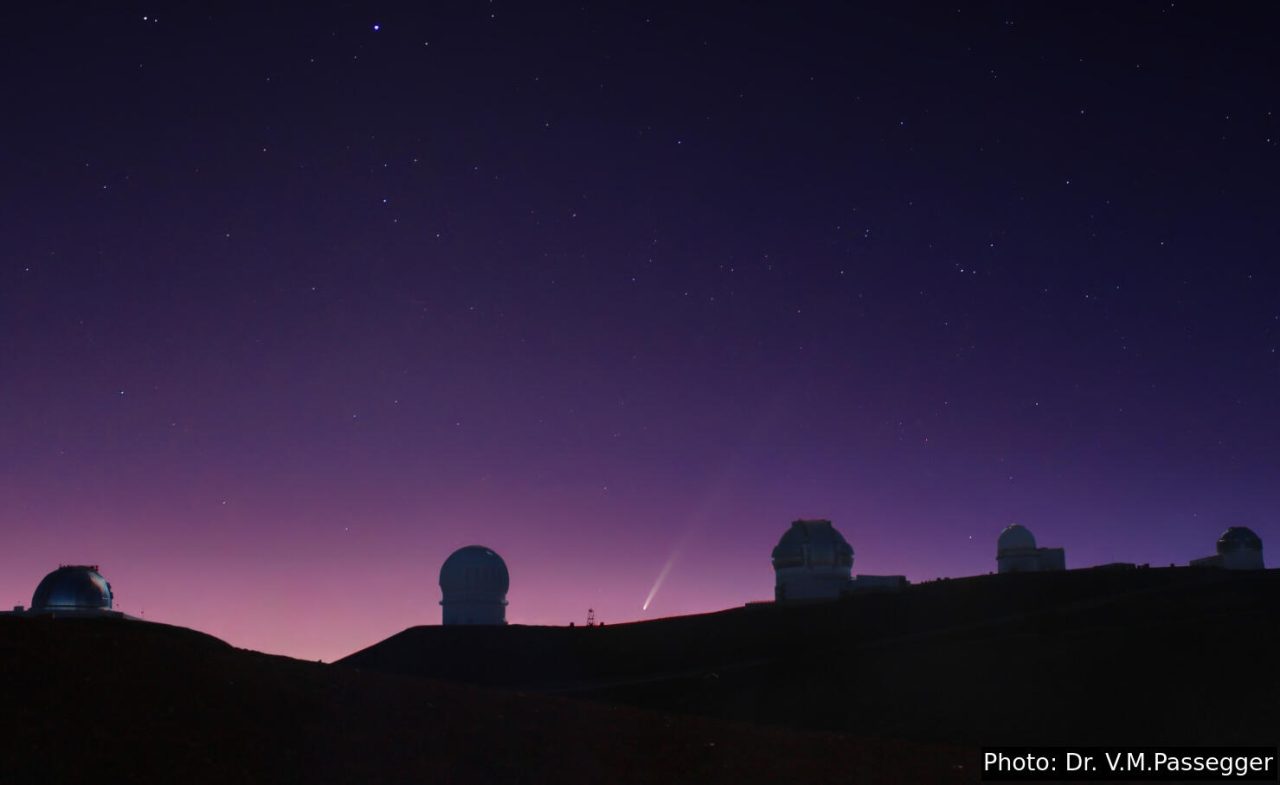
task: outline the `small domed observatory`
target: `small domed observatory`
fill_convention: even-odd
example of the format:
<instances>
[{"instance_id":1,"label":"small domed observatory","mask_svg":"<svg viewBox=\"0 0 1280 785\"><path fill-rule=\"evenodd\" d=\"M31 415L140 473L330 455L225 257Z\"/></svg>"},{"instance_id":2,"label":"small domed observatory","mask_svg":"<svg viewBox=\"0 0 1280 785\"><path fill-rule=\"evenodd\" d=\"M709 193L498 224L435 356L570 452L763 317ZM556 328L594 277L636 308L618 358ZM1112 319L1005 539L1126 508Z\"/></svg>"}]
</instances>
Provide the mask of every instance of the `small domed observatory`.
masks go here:
<instances>
[{"instance_id":1,"label":"small domed observatory","mask_svg":"<svg viewBox=\"0 0 1280 785\"><path fill-rule=\"evenodd\" d=\"M1065 570L1065 554L1063 548L1038 548L1033 534L1025 527L1019 524L1012 524L1004 529L999 536L997 546L998 573L1057 571Z\"/></svg>"},{"instance_id":2,"label":"small domed observatory","mask_svg":"<svg viewBox=\"0 0 1280 785\"><path fill-rule=\"evenodd\" d=\"M1241 526L1234 526L1228 528L1217 541L1217 555L1191 561L1191 566L1208 566L1236 570L1254 570L1265 569L1262 550L1262 542L1259 536L1249 528Z\"/></svg>"},{"instance_id":3,"label":"small domed observatory","mask_svg":"<svg viewBox=\"0 0 1280 785\"><path fill-rule=\"evenodd\" d=\"M775 573L775 600L780 601L815 599L830 599L839 597L850 580L854 553L853 549L829 520L798 520L792 523L772 552L772 562Z\"/></svg>"},{"instance_id":4,"label":"small domed observatory","mask_svg":"<svg viewBox=\"0 0 1280 785\"><path fill-rule=\"evenodd\" d=\"M113 595L109 582L99 573L97 565L62 565L42 579L35 590L29 612L33 614L51 613L84 615L112 613Z\"/></svg>"},{"instance_id":5,"label":"small domed observatory","mask_svg":"<svg viewBox=\"0 0 1280 785\"><path fill-rule=\"evenodd\" d=\"M484 546L473 545L458 549L445 560L440 572L439 582L442 593L442 624L447 625L506 625L505 613L507 604L506 595L509 588L509 574L504 561L496 552Z\"/></svg>"}]
</instances>

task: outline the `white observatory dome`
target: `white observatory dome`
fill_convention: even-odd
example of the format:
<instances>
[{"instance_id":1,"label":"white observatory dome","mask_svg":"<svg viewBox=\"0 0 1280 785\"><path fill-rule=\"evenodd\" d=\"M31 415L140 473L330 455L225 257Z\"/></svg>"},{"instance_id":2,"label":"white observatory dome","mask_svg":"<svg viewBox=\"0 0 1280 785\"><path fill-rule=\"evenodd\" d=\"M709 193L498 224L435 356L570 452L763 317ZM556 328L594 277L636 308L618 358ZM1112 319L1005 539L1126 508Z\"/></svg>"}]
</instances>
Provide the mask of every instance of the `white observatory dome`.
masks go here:
<instances>
[{"instance_id":1,"label":"white observatory dome","mask_svg":"<svg viewBox=\"0 0 1280 785\"><path fill-rule=\"evenodd\" d=\"M1036 541L1033 534L1026 528L1019 524L1012 524L1004 529L999 536L997 545L998 553L1023 550L1036 550Z\"/></svg>"},{"instance_id":2,"label":"white observatory dome","mask_svg":"<svg viewBox=\"0 0 1280 785\"><path fill-rule=\"evenodd\" d=\"M63 565L43 578L34 593L31 605L32 612L67 611L75 612L98 611L108 611L112 609L113 595L110 585L99 572L97 565Z\"/></svg>"},{"instance_id":3,"label":"white observatory dome","mask_svg":"<svg viewBox=\"0 0 1280 785\"><path fill-rule=\"evenodd\" d=\"M505 625L506 594L509 588L509 575L505 562L495 551L483 546L473 545L458 549L446 559L440 571L439 582L442 591L443 623L447 625Z\"/></svg>"},{"instance_id":4,"label":"white observatory dome","mask_svg":"<svg viewBox=\"0 0 1280 785\"><path fill-rule=\"evenodd\" d=\"M1013 573L1059 571L1065 570L1065 554L1062 548L1039 548L1034 536L1026 527L1014 523L1004 529L999 535L997 543L997 564L999 573Z\"/></svg>"},{"instance_id":5,"label":"white observatory dome","mask_svg":"<svg viewBox=\"0 0 1280 785\"><path fill-rule=\"evenodd\" d=\"M772 552L772 562L776 575L775 598L780 601L803 599L821 599L838 597L850 579L854 553L851 546L829 520L799 520L792 523Z\"/></svg>"}]
</instances>

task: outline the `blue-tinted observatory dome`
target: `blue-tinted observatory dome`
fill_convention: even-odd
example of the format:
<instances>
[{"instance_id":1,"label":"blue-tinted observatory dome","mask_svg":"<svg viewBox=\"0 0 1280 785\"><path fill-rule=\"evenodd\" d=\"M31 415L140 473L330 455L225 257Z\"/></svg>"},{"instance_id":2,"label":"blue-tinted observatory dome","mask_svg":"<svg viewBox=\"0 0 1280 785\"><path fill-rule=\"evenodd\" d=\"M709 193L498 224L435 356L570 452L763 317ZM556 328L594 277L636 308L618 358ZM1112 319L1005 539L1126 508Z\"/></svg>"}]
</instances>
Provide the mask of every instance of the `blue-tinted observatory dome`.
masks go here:
<instances>
[{"instance_id":1,"label":"blue-tinted observatory dome","mask_svg":"<svg viewBox=\"0 0 1280 785\"><path fill-rule=\"evenodd\" d=\"M98 571L98 566L76 565L63 565L46 576L36 588L31 605L32 611L58 611L111 610L113 597L110 585Z\"/></svg>"}]
</instances>

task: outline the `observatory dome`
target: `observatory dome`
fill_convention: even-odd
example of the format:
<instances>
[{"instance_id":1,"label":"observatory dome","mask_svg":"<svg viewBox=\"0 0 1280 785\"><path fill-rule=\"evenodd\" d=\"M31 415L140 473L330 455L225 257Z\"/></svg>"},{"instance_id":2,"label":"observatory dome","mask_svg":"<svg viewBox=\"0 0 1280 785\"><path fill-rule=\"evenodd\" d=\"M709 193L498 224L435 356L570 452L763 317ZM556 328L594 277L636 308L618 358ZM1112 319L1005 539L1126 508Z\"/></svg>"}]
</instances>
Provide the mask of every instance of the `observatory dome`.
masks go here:
<instances>
[{"instance_id":1,"label":"observatory dome","mask_svg":"<svg viewBox=\"0 0 1280 785\"><path fill-rule=\"evenodd\" d=\"M1037 546L1033 534L1026 528L1019 524L1012 524L1004 529L999 536L997 546L998 552L1002 552L1018 550L1035 550Z\"/></svg>"},{"instance_id":2,"label":"observatory dome","mask_svg":"<svg viewBox=\"0 0 1280 785\"><path fill-rule=\"evenodd\" d=\"M103 611L111 609L113 597L110 585L98 571L98 566L78 565L64 565L47 575L38 585L34 593L31 606L31 611Z\"/></svg>"},{"instance_id":3,"label":"observatory dome","mask_svg":"<svg viewBox=\"0 0 1280 785\"><path fill-rule=\"evenodd\" d=\"M1217 553L1222 554L1243 550L1262 551L1262 542L1259 536L1249 528L1240 526L1234 526L1228 528L1217 541Z\"/></svg>"},{"instance_id":4,"label":"observatory dome","mask_svg":"<svg viewBox=\"0 0 1280 785\"><path fill-rule=\"evenodd\" d=\"M854 554L852 547L829 520L800 520L792 523L772 552L772 561L775 569L804 566L817 567L851 567Z\"/></svg>"},{"instance_id":5,"label":"observatory dome","mask_svg":"<svg viewBox=\"0 0 1280 785\"><path fill-rule=\"evenodd\" d=\"M492 550L483 546L473 545L458 549L445 561L441 569L439 581L442 590L446 595L462 594L505 595L509 588L509 574L505 563L501 557Z\"/></svg>"},{"instance_id":6,"label":"observatory dome","mask_svg":"<svg viewBox=\"0 0 1280 785\"><path fill-rule=\"evenodd\" d=\"M442 591L443 623L447 625L464 624L505 624L506 594L509 588L509 574L504 560L494 551L484 546L473 545L458 549L446 559L440 571L439 582Z\"/></svg>"},{"instance_id":7,"label":"observatory dome","mask_svg":"<svg viewBox=\"0 0 1280 785\"><path fill-rule=\"evenodd\" d=\"M772 552L772 562L776 577L775 598L780 601L789 600L831 598L837 597L850 580L854 550L829 520L799 520L792 523Z\"/></svg>"}]
</instances>

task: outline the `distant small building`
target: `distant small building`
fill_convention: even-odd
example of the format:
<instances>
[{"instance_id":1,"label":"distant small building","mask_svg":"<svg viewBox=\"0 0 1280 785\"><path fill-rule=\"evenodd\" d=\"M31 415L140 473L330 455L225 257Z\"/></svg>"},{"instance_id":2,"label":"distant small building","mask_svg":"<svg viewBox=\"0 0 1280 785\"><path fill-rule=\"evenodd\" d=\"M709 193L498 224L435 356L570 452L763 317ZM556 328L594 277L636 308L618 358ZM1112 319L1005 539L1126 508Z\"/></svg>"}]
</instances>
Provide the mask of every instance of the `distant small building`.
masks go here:
<instances>
[{"instance_id":1,"label":"distant small building","mask_svg":"<svg viewBox=\"0 0 1280 785\"><path fill-rule=\"evenodd\" d=\"M1060 571L1065 569L1065 554L1063 548L1038 548L1033 534L1025 527L1019 524L1012 524L1004 529L999 536L997 546L998 573Z\"/></svg>"},{"instance_id":2,"label":"distant small building","mask_svg":"<svg viewBox=\"0 0 1280 785\"><path fill-rule=\"evenodd\" d=\"M1228 528L1217 541L1217 555L1191 560L1191 566L1212 567L1235 570L1256 570L1265 569L1262 548L1262 542L1259 536L1249 528L1241 526L1234 526Z\"/></svg>"},{"instance_id":3,"label":"distant small building","mask_svg":"<svg viewBox=\"0 0 1280 785\"><path fill-rule=\"evenodd\" d=\"M772 563L775 573L775 601L782 602L833 599L849 593L866 590L891 591L900 589L908 584L904 576L875 576L861 575L856 578L851 577L854 554L853 548L828 519L795 520L772 551Z\"/></svg>"},{"instance_id":4,"label":"distant small building","mask_svg":"<svg viewBox=\"0 0 1280 785\"><path fill-rule=\"evenodd\" d=\"M509 574L504 561L495 551L483 546L473 545L460 548L448 557L442 566L439 578L442 595L442 621L444 625L505 625L506 595L509 589Z\"/></svg>"},{"instance_id":5,"label":"distant small building","mask_svg":"<svg viewBox=\"0 0 1280 785\"><path fill-rule=\"evenodd\" d=\"M844 589L844 594L865 591L898 591L910 584L904 576L896 575L889 576L860 574L852 578Z\"/></svg>"}]
</instances>

